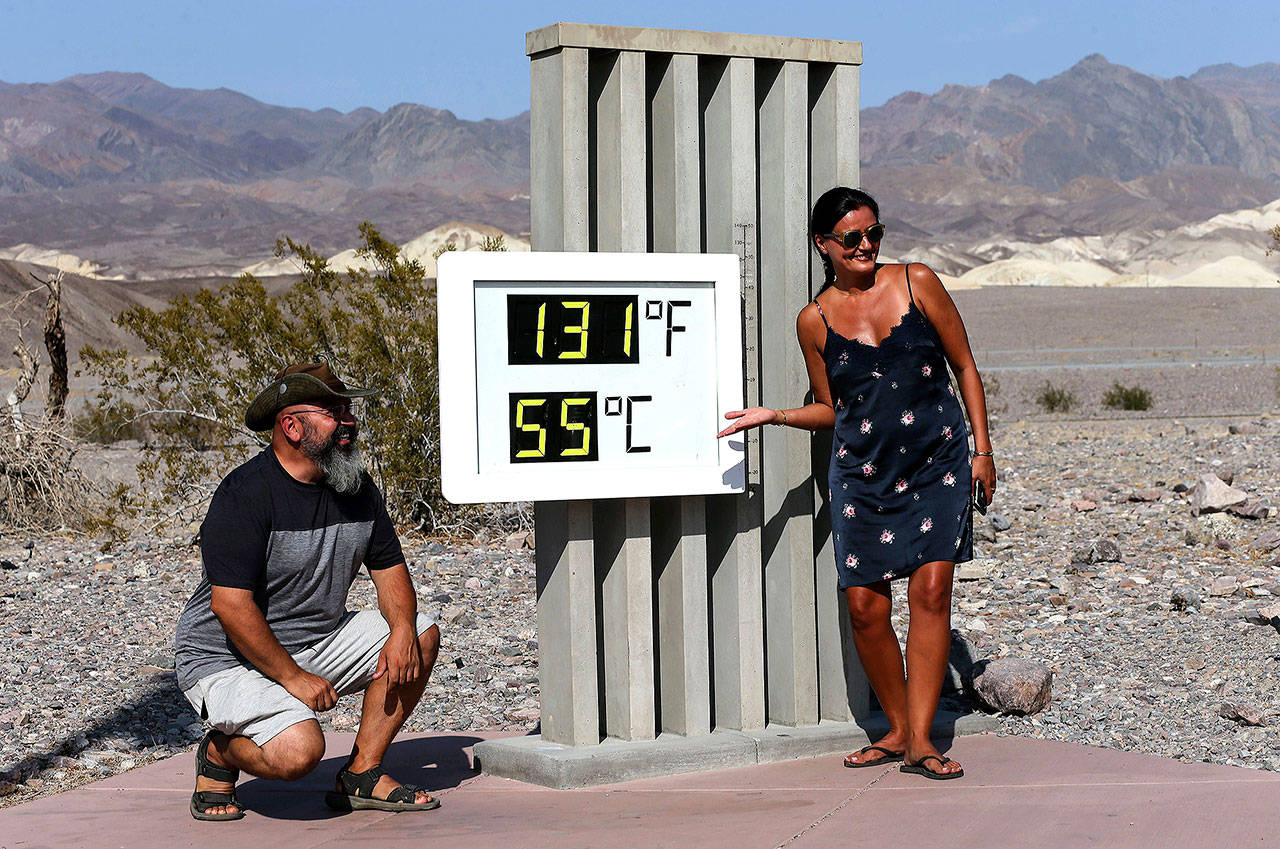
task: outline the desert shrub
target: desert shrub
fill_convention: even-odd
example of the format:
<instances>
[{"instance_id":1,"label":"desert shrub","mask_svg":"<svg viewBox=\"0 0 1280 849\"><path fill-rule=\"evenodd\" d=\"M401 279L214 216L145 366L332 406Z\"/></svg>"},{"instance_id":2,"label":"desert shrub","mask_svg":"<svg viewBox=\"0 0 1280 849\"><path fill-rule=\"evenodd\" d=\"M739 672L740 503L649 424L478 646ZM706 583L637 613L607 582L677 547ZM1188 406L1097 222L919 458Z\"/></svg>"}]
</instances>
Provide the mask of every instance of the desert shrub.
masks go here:
<instances>
[{"instance_id":1,"label":"desert shrub","mask_svg":"<svg viewBox=\"0 0 1280 849\"><path fill-rule=\"evenodd\" d=\"M1039 390L1035 398L1036 404L1045 412L1051 413L1056 412L1068 412L1076 406L1078 402L1074 393L1067 387L1054 385L1051 381L1046 380Z\"/></svg>"},{"instance_id":2,"label":"desert shrub","mask_svg":"<svg viewBox=\"0 0 1280 849\"><path fill-rule=\"evenodd\" d=\"M100 380L92 414L114 422L145 421L150 445L138 469L143 495L119 506L122 513L153 512L162 505L177 510L202 504L220 475L266 443L266 436L248 432L243 423L244 409L264 384L288 363L325 360L350 384L377 388L380 394L365 401L361 421L366 457L372 474L385 491L392 518L430 532L460 525L476 512L447 503L440 493L439 417L435 295L419 262L402 256L398 247L367 221L360 226L361 244L356 253L372 267L338 272L310 247L287 238L277 241L276 256L293 256L302 268L302 278L278 294L269 294L261 282L247 273L217 289L177 295L161 310L137 305L116 316L116 323L142 340L148 356L134 359L124 351L86 348L80 353L84 371Z\"/></svg>"},{"instance_id":3,"label":"desert shrub","mask_svg":"<svg viewBox=\"0 0 1280 849\"><path fill-rule=\"evenodd\" d=\"M1138 385L1130 386L1125 386L1115 382L1111 388L1104 393L1102 400L1103 405L1109 408L1136 411L1148 410L1152 406L1153 398L1150 392Z\"/></svg>"},{"instance_id":4,"label":"desert shrub","mask_svg":"<svg viewBox=\"0 0 1280 849\"><path fill-rule=\"evenodd\" d=\"M90 528L98 512L103 495L74 464L78 446L65 423L40 417L27 417L18 422L7 415L0 419L0 524L6 532L13 530L29 532Z\"/></svg>"}]
</instances>

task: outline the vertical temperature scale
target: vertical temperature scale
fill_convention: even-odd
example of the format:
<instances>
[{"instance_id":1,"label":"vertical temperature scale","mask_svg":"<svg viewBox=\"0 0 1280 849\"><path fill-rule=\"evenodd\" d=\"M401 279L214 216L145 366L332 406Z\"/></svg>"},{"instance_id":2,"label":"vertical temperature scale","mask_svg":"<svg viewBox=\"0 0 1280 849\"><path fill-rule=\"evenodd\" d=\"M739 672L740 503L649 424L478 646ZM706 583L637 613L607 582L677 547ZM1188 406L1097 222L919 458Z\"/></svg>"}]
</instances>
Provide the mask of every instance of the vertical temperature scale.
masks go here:
<instances>
[{"instance_id":1,"label":"vertical temperature scale","mask_svg":"<svg viewBox=\"0 0 1280 849\"><path fill-rule=\"evenodd\" d=\"M508 253L448 253L439 258L438 317L443 492L453 502L576 499L741 492L746 484L742 439L716 440L724 412L743 407L741 304L738 256L730 254Z\"/></svg>"}]
</instances>

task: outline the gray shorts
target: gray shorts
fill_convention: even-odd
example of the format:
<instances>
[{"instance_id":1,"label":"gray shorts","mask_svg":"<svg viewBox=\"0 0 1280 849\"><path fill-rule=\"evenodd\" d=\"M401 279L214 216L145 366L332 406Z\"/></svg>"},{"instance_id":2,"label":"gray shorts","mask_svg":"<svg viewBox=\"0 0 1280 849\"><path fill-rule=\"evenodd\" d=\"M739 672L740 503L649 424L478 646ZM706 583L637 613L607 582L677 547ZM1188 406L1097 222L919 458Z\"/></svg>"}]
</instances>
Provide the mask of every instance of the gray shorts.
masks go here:
<instances>
[{"instance_id":1,"label":"gray shorts","mask_svg":"<svg viewBox=\"0 0 1280 849\"><path fill-rule=\"evenodd\" d=\"M253 668L238 666L202 677L183 693L208 726L226 734L247 736L259 747L293 724L317 718L317 714L277 683ZM302 669L329 681L340 696L362 691L371 683L380 650L391 633L387 622L378 611L346 612L335 632L292 655ZM436 623L428 616L418 613L416 626L419 636Z\"/></svg>"}]
</instances>

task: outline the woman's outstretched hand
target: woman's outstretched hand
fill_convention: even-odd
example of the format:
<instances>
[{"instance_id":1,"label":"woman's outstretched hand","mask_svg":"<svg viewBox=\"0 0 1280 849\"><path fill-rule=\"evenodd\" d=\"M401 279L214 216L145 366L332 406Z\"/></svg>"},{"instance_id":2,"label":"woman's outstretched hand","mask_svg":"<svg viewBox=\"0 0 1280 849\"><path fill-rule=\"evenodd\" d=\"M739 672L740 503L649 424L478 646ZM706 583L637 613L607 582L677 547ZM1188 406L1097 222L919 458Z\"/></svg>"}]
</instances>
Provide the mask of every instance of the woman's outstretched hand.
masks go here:
<instances>
[{"instance_id":1,"label":"woman's outstretched hand","mask_svg":"<svg viewBox=\"0 0 1280 849\"><path fill-rule=\"evenodd\" d=\"M776 410L765 407L754 407L743 410L732 411L725 414L725 418L733 422L717 434L718 439L750 428L773 423L778 415Z\"/></svg>"}]
</instances>

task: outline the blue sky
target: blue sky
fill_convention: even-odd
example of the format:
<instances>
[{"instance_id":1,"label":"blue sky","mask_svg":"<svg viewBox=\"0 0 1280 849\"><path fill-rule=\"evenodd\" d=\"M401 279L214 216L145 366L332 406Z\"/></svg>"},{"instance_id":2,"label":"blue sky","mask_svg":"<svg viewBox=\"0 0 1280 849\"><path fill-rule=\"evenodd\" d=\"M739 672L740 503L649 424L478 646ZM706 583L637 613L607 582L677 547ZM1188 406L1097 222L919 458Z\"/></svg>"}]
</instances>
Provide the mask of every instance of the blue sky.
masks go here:
<instances>
[{"instance_id":1,"label":"blue sky","mask_svg":"<svg viewBox=\"0 0 1280 849\"><path fill-rule=\"evenodd\" d=\"M198 88L229 87L270 103L311 108L384 108L404 100L452 110L462 118L507 117L528 108L528 61L524 54L524 33L558 20L863 41L862 104L872 107L905 90L935 91L946 83L981 84L1010 72L1034 81L1060 72L1092 52L1158 77L1186 75L1206 65L1230 61L1243 66L1280 60L1280 3L1260 0L1173 0L950 3L931 0L863 0L854 3L810 0L651 0L645 3L600 0L558 3L372 0L362 2L209 0L199 4L185 0L0 0L0 28L6 35L0 57L0 81L50 82L72 74L107 70L142 71L169 85Z\"/></svg>"}]
</instances>

